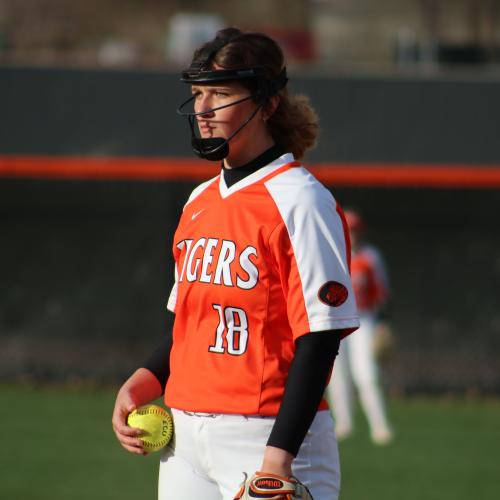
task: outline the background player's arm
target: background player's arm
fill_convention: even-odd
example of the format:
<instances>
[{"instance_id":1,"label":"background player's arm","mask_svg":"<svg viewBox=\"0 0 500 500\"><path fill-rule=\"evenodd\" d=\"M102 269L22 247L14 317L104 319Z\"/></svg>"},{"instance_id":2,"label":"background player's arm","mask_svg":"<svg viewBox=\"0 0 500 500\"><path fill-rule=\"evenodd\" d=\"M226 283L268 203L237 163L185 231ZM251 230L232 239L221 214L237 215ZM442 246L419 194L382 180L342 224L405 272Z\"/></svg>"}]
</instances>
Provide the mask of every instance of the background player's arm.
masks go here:
<instances>
[{"instance_id":1,"label":"background player's arm","mask_svg":"<svg viewBox=\"0 0 500 500\"><path fill-rule=\"evenodd\" d=\"M373 278L377 292L377 299L373 311L375 315L376 326L374 330L373 353L376 359L381 362L387 360L392 354L394 347L394 337L391 322L391 305L390 288L387 270L383 259L379 252L372 248L371 252L372 260L372 268Z\"/></svg>"},{"instance_id":2,"label":"background player's arm","mask_svg":"<svg viewBox=\"0 0 500 500\"><path fill-rule=\"evenodd\" d=\"M380 319L387 319L389 315L390 288L388 275L385 263L380 253L374 247L370 247L370 257L372 278L376 292L374 306Z\"/></svg>"}]
</instances>

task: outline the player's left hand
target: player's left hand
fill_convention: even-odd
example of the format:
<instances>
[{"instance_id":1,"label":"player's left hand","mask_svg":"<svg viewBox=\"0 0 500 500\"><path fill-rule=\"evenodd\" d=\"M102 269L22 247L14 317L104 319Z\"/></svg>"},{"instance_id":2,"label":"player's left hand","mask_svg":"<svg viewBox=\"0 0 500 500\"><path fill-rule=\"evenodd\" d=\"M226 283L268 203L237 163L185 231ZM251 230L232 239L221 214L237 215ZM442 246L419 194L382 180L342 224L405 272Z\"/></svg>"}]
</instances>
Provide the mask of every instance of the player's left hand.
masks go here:
<instances>
[{"instance_id":1,"label":"player's left hand","mask_svg":"<svg viewBox=\"0 0 500 500\"><path fill-rule=\"evenodd\" d=\"M261 472L257 472L249 479L245 473L245 479L241 486L239 491L233 500L250 500L255 499L280 500L313 500L309 490L299 480L292 476L288 477L279 476L279 475Z\"/></svg>"}]
</instances>

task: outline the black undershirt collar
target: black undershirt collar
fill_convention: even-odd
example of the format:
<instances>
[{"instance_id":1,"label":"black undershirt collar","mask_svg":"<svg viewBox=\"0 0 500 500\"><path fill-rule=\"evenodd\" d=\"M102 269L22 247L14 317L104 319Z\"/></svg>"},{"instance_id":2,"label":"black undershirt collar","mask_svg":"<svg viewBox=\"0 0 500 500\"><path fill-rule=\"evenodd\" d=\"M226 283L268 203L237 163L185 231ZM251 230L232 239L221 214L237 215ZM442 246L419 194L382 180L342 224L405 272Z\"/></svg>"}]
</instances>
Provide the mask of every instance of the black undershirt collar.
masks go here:
<instances>
[{"instance_id":1,"label":"black undershirt collar","mask_svg":"<svg viewBox=\"0 0 500 500\"><path fill-rule=\"evenodd\" d=\"M246 164L242 165L242 166L229 169L224 167L222 162L222 171L225 183L228 188L263 167L275 160L284 154L284 149L280 146L275 144L260 155Z\"/></svg>"}]
</instances>

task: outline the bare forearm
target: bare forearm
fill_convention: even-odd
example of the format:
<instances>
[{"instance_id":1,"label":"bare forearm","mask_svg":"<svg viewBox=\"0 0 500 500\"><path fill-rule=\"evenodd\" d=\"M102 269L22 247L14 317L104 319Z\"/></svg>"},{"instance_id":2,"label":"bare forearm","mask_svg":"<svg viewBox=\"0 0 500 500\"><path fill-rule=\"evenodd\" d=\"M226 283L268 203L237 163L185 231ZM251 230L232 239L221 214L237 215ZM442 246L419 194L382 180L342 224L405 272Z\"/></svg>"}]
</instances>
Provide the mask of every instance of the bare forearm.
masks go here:
<instances>
[{"instance_id":1,"label":"bare forearm","mask_svg":"<svg viewBox=\"0 0 500 500\"><path fill-rule=\"evenodd\" d=\"M292 463L295 457L290 453L283 449L272 446L266 446L262 465L260 470L269 473L276 474L281 476L288 477L292 475Z\"/></svg>"},{"instance_id":2,"label":"bare forearm","mask_svg":"<svg viewBox=\"0 0 500 500\"><path fill-rule=\"evenodd\" d=\"M136 370L122 386L119 392L122 393L128 393L136 406L140 406L156 399L162 395L163 390L161 385L156 376L149 370L145 368L140 368Z\"/></svg>"},{"instance_id":3,"label":"bare forearm","mask_svg":"<svg viewBox=\"0 0 500 500\"><path fill-rule=\"evenodd\" d=\"M112 421L112 425L117 438L121 445L129 452L142 455L147 454L139 437L141 430L127 426L127 417L133 410L140 406L153 401L159 397L162 393L162 388L156 376L150 371L144 368L138 368L122 386L117 395L113 412Z\"/></svg>"}]
</instances>

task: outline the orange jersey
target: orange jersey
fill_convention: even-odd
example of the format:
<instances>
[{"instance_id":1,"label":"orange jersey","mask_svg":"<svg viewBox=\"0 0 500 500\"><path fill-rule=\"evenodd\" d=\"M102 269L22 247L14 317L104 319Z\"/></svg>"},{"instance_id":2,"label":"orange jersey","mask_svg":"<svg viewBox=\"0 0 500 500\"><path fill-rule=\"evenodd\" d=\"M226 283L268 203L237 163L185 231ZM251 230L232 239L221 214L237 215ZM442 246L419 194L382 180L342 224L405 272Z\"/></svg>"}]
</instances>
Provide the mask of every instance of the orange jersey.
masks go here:
<instances>
[{"instance_id":1,"label":"orange jersey","mask_svg":"<svg viewBox=\"0 0 500 500\"><path fill-rule=\"evenodd\" d=\"M374 247L365 245L356 252L352 252L351 263L351 275L358 308L360 312L374 312L387 300L389 293L386 271L381 257L379 253Z\"/></svg>"},{"instance_id":2,"label":"orange jersey","mask_svg":"<svg viewBox=\"0 0 500 500\"><path fill-rule=\"evenodd\" d=\"M356 330L359 323L349 274L344 221L333 197L309 172L294 161L292 154L286 154L228 188L222 174L196 188L187 202L174 237L173 251L176 264L176 281L167 306L175 315L169 377L164 400L170 407L190 411L274 416L279 410L290 365L294 356L294 340L309 332L336 329Z\"/></svg>"}]
</instances>

